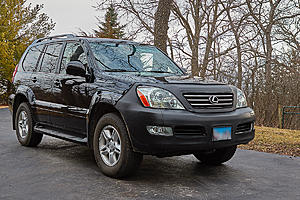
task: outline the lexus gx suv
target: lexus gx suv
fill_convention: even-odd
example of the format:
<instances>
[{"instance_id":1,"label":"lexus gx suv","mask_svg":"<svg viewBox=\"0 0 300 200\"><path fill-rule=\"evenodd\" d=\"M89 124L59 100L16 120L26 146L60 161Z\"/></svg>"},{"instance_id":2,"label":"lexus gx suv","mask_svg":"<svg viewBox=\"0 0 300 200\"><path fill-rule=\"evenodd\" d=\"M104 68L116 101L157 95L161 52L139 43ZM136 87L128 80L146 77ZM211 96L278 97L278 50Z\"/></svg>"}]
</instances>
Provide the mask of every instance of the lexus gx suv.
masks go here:
<instances>
[{"instance_id":1,"label":"lexus gx suv","mask_svg":"<svg viewBox=\"0 0 300 200\"><path fill-rule=\"evenodd\" d=\"M246 144L254 138L254 122L255 118L253 110L248 107L244 93L236 87L213 81L207 81L191 77L162 51L154 46L122 40L81 37L67 34L39 39L29 46L23 55L13 74L14 93L9 97L9 106L12 114L13 128L21 145L32 147L36 146L41 142L43 135L46 135L86 145L93 150L96 162L102 172L108 176L118 178L127 176L136 171L141 162L144 155L152 155L160 157L193 154L201 163L213 165L220 164L232 158L239 144Z\"/></svg>"}]
</instances>

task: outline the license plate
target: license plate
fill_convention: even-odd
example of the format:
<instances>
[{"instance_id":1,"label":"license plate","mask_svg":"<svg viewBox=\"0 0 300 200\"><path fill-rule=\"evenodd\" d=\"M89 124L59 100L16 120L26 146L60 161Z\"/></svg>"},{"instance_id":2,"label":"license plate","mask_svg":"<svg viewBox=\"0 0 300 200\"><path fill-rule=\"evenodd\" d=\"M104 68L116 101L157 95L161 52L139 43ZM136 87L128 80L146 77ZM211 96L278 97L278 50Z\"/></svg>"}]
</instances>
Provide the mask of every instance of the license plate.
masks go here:
<instances>
[{"instance_id":1,"label":"license plate","mask_svg":"<svg viewBox=\"0 0 300 200\"><path fill-rule=\"evenodd\" d=\"M232 128L230 127L216 127L214 128L213 129L213 141L228 140L232 139L231 138L231 132Z\"/></svg>"}]
</instances>

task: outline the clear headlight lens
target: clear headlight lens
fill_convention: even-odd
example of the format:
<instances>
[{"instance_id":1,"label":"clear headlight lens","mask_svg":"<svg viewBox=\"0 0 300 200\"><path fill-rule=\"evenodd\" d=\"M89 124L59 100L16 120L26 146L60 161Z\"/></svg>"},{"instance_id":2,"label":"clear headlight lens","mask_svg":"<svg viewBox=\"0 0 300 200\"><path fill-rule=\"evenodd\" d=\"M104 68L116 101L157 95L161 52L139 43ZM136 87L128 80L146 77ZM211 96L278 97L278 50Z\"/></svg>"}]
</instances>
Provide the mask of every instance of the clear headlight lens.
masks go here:
<instances>
[{"instance_id":1,"label":"clear headlight lens","mask_svg":"<svg viewBox=\"0 0 300 200\"><path fill-rule=\"evenodd\" d=\"M160 88L148 86L139 86L137 89L137 93L141 101L145 107L157 108L172 109L179 109L183 110L184 108L180 101L171 93L168 91Z\"/></svg>"},{"instance_id":2,"label":"clear headlight lens","mask_svg":"<svg viewBox=\"0 0 300 200\"><path fill-rule=\"evenodd\" d=\"M245 95L240 89L237 89L237 99L236 108L238 108L247 107L247 103Z\"/></svg>"}]
</instances>

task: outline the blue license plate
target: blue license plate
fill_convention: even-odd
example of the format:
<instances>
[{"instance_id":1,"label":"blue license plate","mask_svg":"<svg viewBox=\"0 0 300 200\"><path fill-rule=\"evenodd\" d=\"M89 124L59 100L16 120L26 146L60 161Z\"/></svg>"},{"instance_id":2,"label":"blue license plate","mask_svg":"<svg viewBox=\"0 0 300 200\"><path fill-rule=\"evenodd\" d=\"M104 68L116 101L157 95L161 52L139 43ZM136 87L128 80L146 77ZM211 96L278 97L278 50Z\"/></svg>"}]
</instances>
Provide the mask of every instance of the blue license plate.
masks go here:
<instances>
[{"instance_id":1,"label":"blue license plate","mask_svg":"<svg viewBox=\"0 0 300 200\"><path fill-rule=\"evenodd\" d=\"M232 139L231 138L231 133L232 127L217 127L213 128L213 141L228 140Z\"/></svg>"}]
</instances>

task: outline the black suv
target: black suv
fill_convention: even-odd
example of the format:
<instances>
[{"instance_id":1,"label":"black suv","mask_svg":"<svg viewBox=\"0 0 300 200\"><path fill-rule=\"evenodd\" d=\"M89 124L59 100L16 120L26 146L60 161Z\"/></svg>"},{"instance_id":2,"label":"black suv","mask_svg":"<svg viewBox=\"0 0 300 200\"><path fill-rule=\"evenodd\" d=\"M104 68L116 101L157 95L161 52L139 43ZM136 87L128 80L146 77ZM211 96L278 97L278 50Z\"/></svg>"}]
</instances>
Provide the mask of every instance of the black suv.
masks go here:
<instances>
[{"instance_id":1,"label":"black suv","mask_svg":"<svg viewBox=\"0 0 300 200\"><path fill-rule=\"evenodd\" d=\"M159 49L154 46L121 40L80 37L68 34L38 39L26 50L15 70L13 76L15 91L9 98L9 104L13 120L13 125L20 143L25 146L36 146L42 141L43 134L74 142L82 143L93 149L96 162L103 173L113 177L124 177L134 172L141 162L144 154L154 155L159 157L192 154L203 163L210 164L218 164L228 161L234 155L237 145L247 143L254 138L254 122L255 118L253 110L247 106L246 98L242 91L233 86L211 81L206 81L196 78L192 78Z\"/></svg>"}]
</instances>

